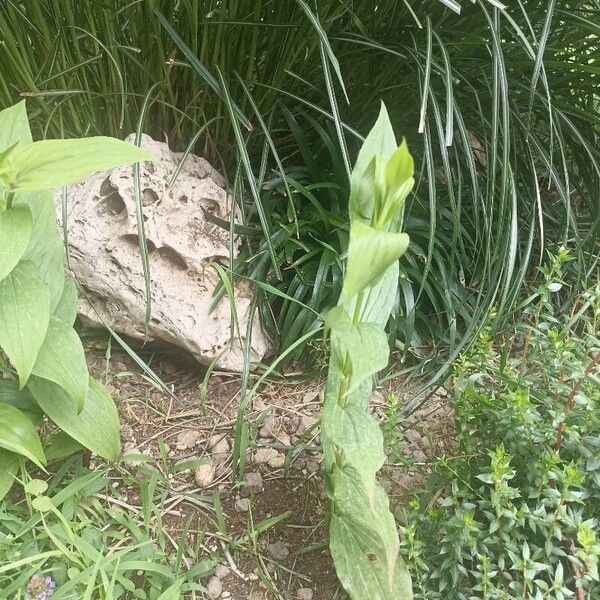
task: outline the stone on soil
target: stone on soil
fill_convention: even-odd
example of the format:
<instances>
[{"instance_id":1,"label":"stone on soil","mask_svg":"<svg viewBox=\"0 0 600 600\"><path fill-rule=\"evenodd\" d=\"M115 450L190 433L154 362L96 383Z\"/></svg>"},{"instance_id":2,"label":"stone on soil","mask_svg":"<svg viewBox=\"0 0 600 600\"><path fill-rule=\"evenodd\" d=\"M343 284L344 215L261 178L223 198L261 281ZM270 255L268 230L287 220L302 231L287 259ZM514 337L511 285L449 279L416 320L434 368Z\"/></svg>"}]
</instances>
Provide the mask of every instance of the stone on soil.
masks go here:
<instances>
[{"instance_id":1,"label":"stone on soil","mask_svg":"<svg viewBox=\"0 0 600 600\"><path fill-rule=\"evenodd\" d=\"M219 367L240 371L244 363L243 351L253 295L252 286L243 278L236 278L234 291L239 332L231 341L231 309L229 299L224 297L212 311L213 293L220 280L211 262L229 262L230 233L209 220L211 215L229 222L232 208L231 195L226 191L224 178L203 158L189 154L183 163L174 183L170 183L183 155L172 152L166 144L143 135L141 145L154 155L158 161L140 163L140 185L151 282L151 318L146 329L145 279L140 258L135 196L131 167L125 166L95 174L83 182L67 188L67 221L70 266L76 279L88 291L79 298L79 313L86 323L97 326L108 325L118 332L140 340L161 341L186 349L202 364L209 365L216 359ZM269 349L269 341L255 315L252 327L250 362L260 362ZM62 202L57 194L56 211L62 225ZM242 239L236 238L232 244L234 257L238 254ZM237 211L233 218L239 222L242 216ZM134 143L134 133L125 140Z\"/></svg>"},{"instance_id":2,"label":"stone on soil","mask_svg":"<svg viewBox=\"0 0 600 600\"><path fill-rule=\"evenodd\" d=\"M195 468L194 473L194 478L196 482L199 487L204 488L208 487L214 480L216 467L214 463L208 462L209 463L204 463Z\"/></svg>"},{"instance_id":3,"label":"stone on soil","mask_svg":"<svg viewBox=\"0 0 600 600\"><path fill-rule=\"evenodd\" d=\"M284 560L289 555L289 551L287 545L280 540L279 541L272 543L267 546L267 552L270 557L275 560Z\"/></svg>"},{"instance_id":4,"label":"stone on soil","mask_svg":"<svg viewBox=\"0 0 600 600\"><path fill-rule=\"evenodd\" d=\"M207 589L209 594L211 598L216 599L221 595L223 588L221 580L216 576L212 576L207 585Z\"/></svg>"}]
</instances>

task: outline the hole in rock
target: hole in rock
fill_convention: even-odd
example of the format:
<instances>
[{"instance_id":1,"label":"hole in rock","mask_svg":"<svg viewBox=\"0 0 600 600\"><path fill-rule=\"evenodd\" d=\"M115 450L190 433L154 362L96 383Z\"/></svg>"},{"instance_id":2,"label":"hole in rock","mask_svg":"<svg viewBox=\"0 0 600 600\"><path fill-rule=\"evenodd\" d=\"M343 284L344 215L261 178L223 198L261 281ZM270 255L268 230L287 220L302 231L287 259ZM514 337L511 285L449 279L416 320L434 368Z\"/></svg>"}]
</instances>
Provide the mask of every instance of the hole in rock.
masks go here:
<instances>
[{"instance_id":1,"label":"hole in rock","mask_svg":"<svg viewBox=\"0 0 600 600\"><path fill-rule=\"evenodd\" d=\"M168 246L163 246L158 250L158 254L164 261L169 263L176 268L183 271L187 271L188 266L184 258L175 250Z\"/></svg>"},{"instance_id":2,"label":"hole in rock","mask_svg":"<svg viewBox=\"0 0 600 600\"><path fill-rule=\"evenodd\" d=\"M146 207L158 203L159 199L158 195L155 191L150 188L144 188L142 191L142 206Z\"/></svg>"}]
</instances>

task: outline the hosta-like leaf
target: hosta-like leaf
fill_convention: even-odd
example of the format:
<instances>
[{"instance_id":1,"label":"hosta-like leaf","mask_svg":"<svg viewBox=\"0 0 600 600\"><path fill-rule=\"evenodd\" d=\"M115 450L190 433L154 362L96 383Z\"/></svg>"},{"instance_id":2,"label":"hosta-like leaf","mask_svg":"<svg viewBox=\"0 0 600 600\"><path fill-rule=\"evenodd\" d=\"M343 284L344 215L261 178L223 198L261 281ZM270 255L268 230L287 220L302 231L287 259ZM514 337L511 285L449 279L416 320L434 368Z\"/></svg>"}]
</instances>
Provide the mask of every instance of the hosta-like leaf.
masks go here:
<instances>
[{"instance_id":1,"label":"hosta-like leaf","mask_svg":"<svg viewBox=\"0 0 600 600\"><path fill-rule=\"evenodd\" d=\"M79 338L72 326L55 317L51 317L45 338L32 371L34 375L54 382L60 385L73 400L78 412L82 410L88 389L88 372L83 347Z\"/></svg>"},{"instance_id":2,"label":"hosta-like leaf","mask_svg":"<svg viewBox=\"0 0 600 600\"><path fill-rule=\"evenodd\" d=\"M45 453L49 464L62 460L82 450L81 444L63 431L59 431L48 438L47 443L45 443Z\"/></svg>"},{"instance_id":3,"label":"hosta-like leaf","mask_svg":"<svg viewBox=\"0 0 600 600\"><path fill-rule=\"evenodd\" d=\"M39 405L47 415L56 425L81 444L96 454L108 460L116 460L120 454L119 419L116 407L111 397L102 385L91 377L89 381L89 390L82 411L78 414L72 401L63 389L55 383L32 375L28 386Z\"/></svg>"},{"instance_id":4,"label":"hosta-like leaf","mask_svg":"<svg viewBox=\"0 0 600 600\"><path fill-rule=\"evenodd\" d=\"M31 213L28 207L20 205L0 212L0 280L4 279L17 264L23 255L28 245L31 234L33 223Z\"/></svg>"},{"instance_id":5,"label":"hosta-like leaf","mask_svg":"<svg viewBox=\"0 0 600 600\"><path fill-rule=\"evenodd\" d=\"M412 600L413 596L410 575L401 557L396 557L392 564L387 563L388 557L379 533L362 522L333 512L330 523L330 549L339 579L352 600Z\"/></svg>"},{"instance_id":6,"label":"hosta-like leaf","mask_svg":"<svg viewBox=\"0 0 600 600\"><path fill-rule=\"evenodd\" d=\"M6 185L14 190L27 191L46 190L74 183L96 172L141 161L154 161L153 155L146 150L129 143L112 138L100 136L91 138L60 140L46 140L38 141L14 152L9 159L12 172L11 179Z\"/></svg>"},{"instance_id":7,"label":"hosta-like leaf","mask_svg":"<svg viewBox=\"0 0 600 600\"><path fill-rule=\"evenodd\" d=\"M65 279L64 268L64 246L62 238L58 230L56 221L55 206L52 194L48 191L20 193L15 194L15 205L25 205L29 207L33 218L33 229L28 246L22 259L32 261L37 267L39 276L47 285L51 293L51 301L52 311L57 306L62 294Z\"/></svg>"},{"instance_id":8,"label":"hosta-like leaf","mask_svg":"<svg viewBox=\"0 0 600 600\"><path fill-rule=\"evenodd\" d=\"M17 454L4 450L0 448L0 501L7 495L15 481L15 476L18 471L19 463Z\"/></svg>"},{"instance_id":9,"label":"hosta-like leaf","mask_svg":"<svg viewBox=\"0 0 600 600\"><path fill-rule=\"evenodd\" d=\"M347 270L345 275L342 292L342 301L345 305L357 294L369 287L375 285L389 267L402 256L408 247L409 241L408 235L404 233L397 233L377 230L357 220L351 223Z\"/></svg>"},{"instance_id":10,"label":"hosta-like leaf","mask_svg":"<svg viewBox=\"0 0 600 600\"><path fill-rule=\"evenodd\" d=\"M27 115L25 102L24 100L12 106L0 111L0 151L4 151L17 142L21 146L32 143L31 135Z\"/></svg>"},{"instance_id":11,"label":"hosta-like leaf","mask_svg":"<svg viewBox=\"0 0 600 600\"><path fill-rule=\"evenodd\" d=\"M39 425L43 419L43 415L38 405L32 395L27 389L19 390L18 382L13 379L0 379L0 404L8 404L18 409L26 415L35 426Z\"/></svg>"},{"instance_id":12,"label":"hosta-like leaf","mask_svg":"<svg viewBox=\"0 0 600 600\"><path fill-rule=\"evenodd\" d=\"M338 358L341 369L344 362L349 361L349 370L350 376L345 393L350 394L363 381L370 378L376 373L387 365L389 354L389 349L386 334L382 327L376 324L360 322L353 323L343 306L339 306L330 310L325 321L326 328L331 330L332 350Z\"/></svg>"},{"instance_id":13,"label":"hosta-like leaf","mask_svg":"<svg viewBox=\"0 0 600 600\"><path fill-rule=\"evenodd\" d=\"M5 352L18 373L21 388L26 384L47 332L50 315L50 293L45 283L41 280L33 263L26 261L21 261L11 272L7 277L0 281L0 346Z\"/></svg>"},{"instance_id":14,"label":"hosta-like leaf","mask_svg":"<svg viewBox=\"0 0 600 600\"><path fill-rule=\"evenodd\" d=\"M351 221L364 217L370 217L373 209L374 198L364 189L361 183L375 156L379 155L388 159L397 149L396 139L393 130L386 108L382 103L377 121L363 142L351 175L351 191L349 205L350 217Z\"/></svg>"},{"instance_id":15,"label":"hosta-like leaf","mask_svg":"<svg viewBox=\"0 0 600 600\"><path fill-rule=\"evenodd\" d=\"M35 427L26 415L16 408L8 404L0 404L0 448L22 455L30 459L41 468L46 464L46 460L41 443Z\"/></svg>"},{"instance_id":16,"label":"hosta-like leaf","mask_svg":"<svg viewBox=\"0 0 600 600\"><path fill-rule=\"evenodd\" d=\"M72 326L74 324L77 314L77 289L75 283L71 277L65 277L62 294L54 311L53 316Z\"/></svg>"},{"instance_id":17,"label":"hosta-like leaf","mask_svg":"<svg viewBox=\"0 0 600 600\"><path fill-rule=\"evenodd\" d=\"M334 449L342 464L349 463L355 470L361 474L363 487L368 498L372 509L375 505L375 474L382 466L385 460L385 455L383 449L383 437L378 423L363 407L351 405L340 406L338 402L326 398L321 425L323 436Z\"/></svg>"}]
</instances>

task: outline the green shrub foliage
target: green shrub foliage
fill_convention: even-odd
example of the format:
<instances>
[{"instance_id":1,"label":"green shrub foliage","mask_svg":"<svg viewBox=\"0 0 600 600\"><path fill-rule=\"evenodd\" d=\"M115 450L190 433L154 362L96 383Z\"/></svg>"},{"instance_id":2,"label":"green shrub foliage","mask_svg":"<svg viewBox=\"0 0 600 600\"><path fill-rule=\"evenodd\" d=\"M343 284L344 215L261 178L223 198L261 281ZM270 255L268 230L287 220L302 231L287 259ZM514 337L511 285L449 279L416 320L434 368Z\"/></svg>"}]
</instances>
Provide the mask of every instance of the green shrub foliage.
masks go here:
<instances>
[{"instance_id":1,"label":"green shrub foliage","mask_svg":"<svg viewBox=\"0 0 600 600\"><path fill-rule=\"evenodd\" d=\"M56 226L54 199L49 189L78 181L96 171L152 158L146 151L115 139L102 137L85 139L32 141L24 101L0 112L0 347L2 351L0 390L0 499L11 488L21 455L43 468L48 462L37 429L45 415L74 440L104 458L115 459L120 454L118 415L112 399L101 385L89 377L82 345L74 328L77 294L74 282L65 275L63 243ZM73 448L73 443L65 443L65 447Z\"/></svg>"},{"instance_id":2,"label":"green shrub foliage","mask_svg":"<svg viewBox=\"0 0 600 600\"><path fill-rule=\"evenodd\" d=\"M535 599L596 598L600 595L598 572L600 544L596 534L600 515L600 328L600 284L597 279L586 292L568 301L569 290L562 280L563 268L569 257L563 249L544 270L545 280L528 300L525 315L514 336L503 343L495 343L491 330L484 328L476 344L455 363L455 405L458 448L456 454L462 458L439 460L432 484L446 491L441 502L431 503L429 496L414 502L408 516L403 551L412 570L416 598L455 600L517 598ZM562 311L553 310L552 296L562 296Z\"/></svg>"}]
</instances>

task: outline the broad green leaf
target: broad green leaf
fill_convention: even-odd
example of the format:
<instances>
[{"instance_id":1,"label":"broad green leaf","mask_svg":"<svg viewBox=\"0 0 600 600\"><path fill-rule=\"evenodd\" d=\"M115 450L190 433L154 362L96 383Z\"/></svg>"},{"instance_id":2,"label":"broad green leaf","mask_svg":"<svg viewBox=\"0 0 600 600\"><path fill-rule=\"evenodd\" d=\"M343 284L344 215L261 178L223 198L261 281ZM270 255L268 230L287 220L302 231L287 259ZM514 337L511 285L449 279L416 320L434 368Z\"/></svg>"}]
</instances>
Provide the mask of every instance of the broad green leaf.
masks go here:
<instances>
[{"instance_id":1,"label":"broad green leaf","mask_svg":"<svg viewBox=\"0 0 600 600\"><path fill-rule=\"evenodd\" d=\"M106 170L122 165L132 164L141 161L152 161L156 159L146 150L129 143L109 137L98 136L89 138L62 140L57 139L37 141L13 153L9 159L14 178L6 185L14 190L25 191L46 190L75 183L98 171Z\"/></svg>"},{"instance_id":2,"label":"broad green leaf","mask_svg":"<svg viewBox=\"0 0 600 600\"><path fill-rule=\"evenodd\" d=\"M33 224L31 212L27 206L17 205L0 213L0 280L4 279L17 264L23 255L28 245L32 230Z\"/></svg>"},{"instance_id":3,"label":"broad green leaf","mask_svg":"<svg viewBox=\"0 0 600 600\"><path fill-rule=\"evenodd\" d=\"M45 445L45 452L48 463L50 464L54 462L62 460L82 450L81 444L63 431L59 431L48 438Z\"/></svg>"},{"instance_id":4,"label":"broad green leaf","mask_svg":"<svg viewBox=\"0 0 600 600\"><path fill-rule=\"evenodd\" d=\"M46 481L39 479L32 479L25 484L24 489L26 493L33 495L38 496L42 494L47 491L48 487L48 483Z\"/></svg>"},{"instance_id":5,"label":"broad green leaf","mask_svg":"<svg viewBox=\"0 0 600 600\"><path fill-rule=\"evenodd\" d=\"M6 278L0 281L0 346L5 352L18 373L21 389L26 384L44 340L48 327L50 316L50 293L45 283L41 280L33 263L26 261L21 261Z\"/></svg>"},{"instance_id":6,"label":"broad green leaf","mask_svg":"<svg viewBox=\"0 0 600 600\"><path fill-rule=\"evenodd\" d=\"M13 379L0 379L0 404L8 404L18 409L26 415L35 426L39 425L43 418L40 408L31 394L27 389L19 390L18 382Z\"/></svg>"},{"instance_id":7,"label":"broad green leaf","mask_svg":"<svg viewBox=\"0 0 600 600\"><path fill-rule=\"evenodd\" d=\"M25 101L24 100L10 107L0 111L0 151L5 150L16 143L22 146L33 143L32 142Z\"/></svg>"},{"instance_id":8,"label":"broad green leaf","mask_svg":"<svg viewBox=\"0 0 600 600\"><path fill-rule=\"evenodd\" d=\"M0 448L0 501L7 495L15 481L15 475L18 473L19 463L18 455Z\"/></svg>"},{"instance_id":9,"label":"broad green leaf","mask_svg":"<svg viewBox=\"0 0 600 600\"><path fill-rule=\"evenodd\" d=\"M180 579L174 583L159 596L156 600L180 600L181 596L181 588L183 583Z\"/></svg>"},{"instance_id":10,"label":"broad green leaf","mask_svg":"<svg viewBox=\"0 0 600 600\"><path fill-rule=\"evenodd\" d=\"M58 303L54 311L54 316L64 322L71 326L74 324L77 314L77 289L74 280L69 277L65 277L62 294Z\"/></svg>"},{"instance_id":11,"label":"broad green leaf","mask_svg":"<svg viewBox=\"0 0 600 600\"><path fill-rule=\"evenodd\" d=\"M56 223L55 205L52 193L48 191L40 192L18 193L15 196L15 205L27 205L33 217L33 230L27 249L23 255L23 259L32 261L38 269L39 276L48 286L51 292L52 310L58 305L62 294L65 279L64 268L64 245Z\"/></svg>"},{"instance_id":12,"label":"broad green leaf","mask_svg":"<svg viewBox=\"0 0 600 600\"><path fill-rule=\"evenodd\" d=\"M343 306L337 306L330 310L325 321L325 328L331 330L332 346L332 351L337 355L339 368L348 379L346 394L352 393L362 381L370 378L376 373L387 365L389 354L387 337L383 328L378 324L359 322L353 323Z\"/></svg>"},{"instance_id":13,"label":"broad green leaf","mask_svg":"<svg viewBox=\"0 0 600 600\"><path fill-rule=\"evenodd\" d=\"M343 304L347 304L355 295L369 287L375 285L389 267L401 257L408 247L409 239L408 234L382 231L373 228L357 220L351 223L347 268L344 280L341 299Z\"/></svg>"},{"instance_id":14,"label":"broad green leaf","mask_svg":"<svg viewBox=\"0 0 600 600\"><path fill-rule=\"evenodd\" d=\"M31 422L26 415L16 408L7 404L0 404L0 447L4 449L24 456L28 458L41 468L46 464L46 460L41 443L35 427Z\"/></svg>"},{"instance_id":15,"label":"broad green leaf","mask_svg":"<svg viewBox=\"0 0 600 600\"><path fill-rule=\"evenodd\" d=\"M379 545L382 551L382 559L392 572L399 550L399 541L394 517L389 508L389 501L381 485L376 482L375 474L372 474L369 481L365 479L364 474L357 470L349 464L344 464L333 473L333 491L331 495L335 508L335 512L348 520L352 520L356 526L361 525L369 530L379 538Z\"/></svg>"},{"instance_id":16,"label":"broad green leaf","mask_svg":"<svg viewBox=\"0 0 600 600\"><path fill-rule=\"evenodd\" d=\"M410 575L402 559L398 556L392 565L388 564L386 553L379 535L363 523L333 512L330 523L330 548L338 577L352 600L412 600L413 596Z\"/></svg>"},{"instance_id":17,"label":"broad green leaf","mask_svg":"<svg viewBox=\"0 0 600 600\"><path fill-rule=\"evenodd\" d=\"M39 405L53 422L61 429L84 446L96 454L108 460L116 460L120 454L119 419L116 407L111 397L102 385L90 377L88 394L81 412L77 413L75 406L64 390L56 384L47 380L32 376L28 386Z\"/></svg>"},{"instance_id":18,"label":"broad green leaf","mask_svg":"<svg viewBox=\"0 0 600 600\"><path fill-rule=\"evenodd\" d=\"M386 159L390 157L398 149L393 129L385 106L382 102L377 121L365 139L359 153L351 175L351 189L349 207L351 222L362 215L370 215L373 208L374 197L370 197L362 183L375 157L379 155Z\"/></svg>"},{"instance_id":19,"label":"broad green leaf","mask_svg":"<svg viewBox=\"0 0 600 600\"><path fill-rule=\"evenodd\" d=\"M89 377L83 347L79 338L72 326L55 317L51 317L45 338L32 371L34 375L54 382L60 385L73 400L79 413L87 396Z\"/></svg>"},{"instance_id":20,"label":"broad green leaf","mask_svg":"<svg viewBox=\"0 0 600 600\"><path fill-rule=\"evenodd\" d=\"M394 262L385 272L381 278L374 286L369 289L368 294L361 299L362 308L360 312L360 321L371 323L375 323L383 327L386 325L395 302L398 284L399 272L399 262ZM354 315L356 309L357 295L348 303L348 314Z\"/></svg>"},{"instance_id":21,"label":"broad green leaf","mask_svg":"<svg viewBox=\"0 0 600 600\"><path fill-rule=\"evenodd\" d=\"M376 483L375 474L384 464L385 456L383 449L383 438L379 425L366 409L362 407L352 405L340 406L338 402L330 402L328 398L327 406L324 406L321 427L323 435L336 450L336 455L340 455L342 463L348 463L362 476L364 489L371 507L374 507Z\"/></svg>"}]
</instances>

